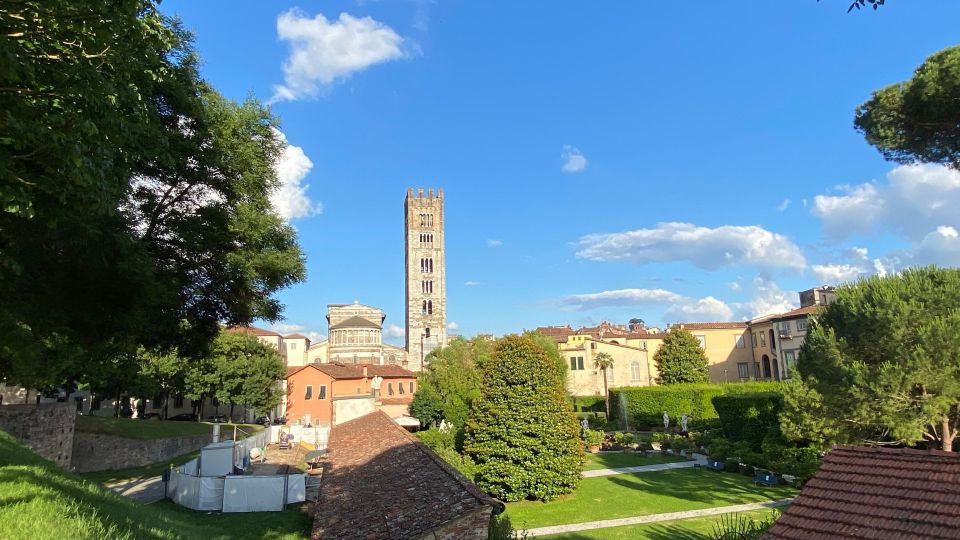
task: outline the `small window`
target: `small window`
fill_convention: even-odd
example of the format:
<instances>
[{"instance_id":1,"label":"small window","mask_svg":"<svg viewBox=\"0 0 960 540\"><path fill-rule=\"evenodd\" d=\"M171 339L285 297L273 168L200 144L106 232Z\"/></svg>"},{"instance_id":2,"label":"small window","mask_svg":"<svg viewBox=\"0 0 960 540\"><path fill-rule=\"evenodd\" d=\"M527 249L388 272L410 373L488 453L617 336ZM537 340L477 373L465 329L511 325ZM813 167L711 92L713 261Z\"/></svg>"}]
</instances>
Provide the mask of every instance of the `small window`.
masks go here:
<instances>
[{"instance_id":1,"label":"small window","mask_svg":"<svg viewBox=\"0 0 960 540\"><path fill-rule=\"evenodd\" d=\"M318 388L318 400L322 400L326 399L326 386L321 384Z\"/></svg>"},{"instance_id":2,"label":"small window","mask_svg":"<svg viewBox=\"0 0 960 540\"><path fill-rule=\"evenodd\" d=\"M288 344L288 348L291 350L295 350L297 349L296 342L291 342Z\"/></svg>"},{"instance_id":3,"label":"small window","mask_svg":"<svg viewBox=\"0 0 960 540\"><path fill-rule=\"evenodd\" d=\"M631 381L636 382L640 381L640 366L638 362L632 362L630 368L631 366Z\"/></svg>"},{"instance_id":4,"label":"small window","mask_svg":"<svg viewBox=\"0 0 960 540\"><path fill-rule=\"evenodd\" d=\"M806 331L808 325L807 320L803 319L800 319L796 321L797 332L798 331Z\"/></svg>"},{"instance_id":5,"label":"small window","mask_svg":"<svg viewBox=\"0 0 960 540\"><path fill-rule=\"evenodd\" d=\"M412 395L415 392L414 387L414 382L410 381L412 382L409 382L409 391Z\"/></svg>"},{"instance_id":6,"label":"small window","mask_svg":"<svg viewBox=\"0 0 960 540\"><path fill-rule=\"evenodd\" d=\"M579 357L577 358L578 362L578 369L580 370L584 370L584 357Z\"/></svg>"},{"instance_id":7,"label":"small window","mask_svg":"<svg viewBox=\"0 0 960 540\"><path fill-rule=\"evenodd\" d=\"M305 390L305 394L304 399L307 400L311 400L313 395L313 389L312 385L306 385Z\"/></svg>"},{"instance_id":8,"label":"small window","mask_svg":"<svg viewBox=\"0 0 960 540\"><path fill-rule=\"evenodd\" d=\"M613 384L614 382L614 371L612 366L607 368L606 367L606 371L608 384Z\"/></svg>"},{"instance_id":9,"label":"small window","mask_svg":"<svg viewBox=\"0 0 960 540\"><path fill-rule=\"evenodd\" d=\"M744 336L742 335L737 335L735 339L736 348L737 348L741 349L745 347Z\"/></svg>"},{"instance_id":10,"label":"small window","mask_svg":"<svg viewBox=\"0 0 960 540\"><path fill-rule=\"evenodd\" d=\"M394 395L393 385L392 383L388 383L388 395L392 396L393 395Z\"/></svg>"},{"instance_id":11,"label":"small window","mask_svg":"<svg viewBox=\"0 0 960 540\"><path fill-rule=\"evenodd\" d=\"M404 386L402 382L401 382L399 383L398 384L398 390L400 395L402 395L405 393L404 388Z\"/></svg>"},{"instance_id":12,"label":"small window","mask_svg":"<svg viewBox=\"0 0 960 540\"><path fill-rule=\"evenodd\" d=\"M432 304L432 300L428 300L427 303L427 314L431 314L433 313Z\"/></svg>"},{"instance_id":13,"label":"small window","mask_svg":"<svg viewBox=\"0 0 960 540\"><path fill-rule=\"evenodd\" d=\"M424 337L426 338L430 338L431 336L431 331L429 327L427 327L426 329L425 327L425 332Z\"/></svg>"},{"instance_id":14,"label":"small window","mask_svg":"<svg viewBox=\"0 0 960 540\"><path fill-rule=\"evenodd\" d=\"M577 368L576 359L575 357L571 357L570 360L570 370L576 370Z\"/></svg>"},{"instance_id":15,"label":"small window","mask_svg":"<svg viewBox=\"0 0 960 540\"><path fill-rule=\"evenodd\" d=\"M737 363L738 371L738 377L741 379L749 379L749 367L747 362Z\"/></svg>"},{"instance_id":16,"label":"small window","mask_svg":"<svg viewBox=\"0 0 960 540\"><path fill-rule=\"evenodd\" d=\"M765 346L766 344L765 334L762 331L760 334L759 332L760 344L761 346Z\"/></svg>"}]
</instances>

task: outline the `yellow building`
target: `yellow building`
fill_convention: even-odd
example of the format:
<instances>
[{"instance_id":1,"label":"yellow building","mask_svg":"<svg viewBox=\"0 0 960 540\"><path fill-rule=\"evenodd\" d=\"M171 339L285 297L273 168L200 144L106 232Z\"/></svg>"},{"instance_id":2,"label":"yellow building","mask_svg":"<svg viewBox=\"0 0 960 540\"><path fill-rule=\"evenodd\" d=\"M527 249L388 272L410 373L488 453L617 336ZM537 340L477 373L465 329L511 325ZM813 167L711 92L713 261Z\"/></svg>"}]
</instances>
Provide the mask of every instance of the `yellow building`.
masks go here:
<instances>
[{"instance_id":1,"label":"yellow building","mask_svg":"<svg viewBox=\"0 0 960 540\"><path fill-rule=\"evenodd\" d=\"M567 387L570 394L576 396L603 395L604 387L604 372L596 367L596 354L603 352L609 354L613 359L613 365L606 370L607 387L624 386L648 386L655 383L651 371L651 358L646 351L631 346L598 340L587 335L578 335L563 343L558 343L558 348L568 367Z\"/></svg>"}]
</instances>

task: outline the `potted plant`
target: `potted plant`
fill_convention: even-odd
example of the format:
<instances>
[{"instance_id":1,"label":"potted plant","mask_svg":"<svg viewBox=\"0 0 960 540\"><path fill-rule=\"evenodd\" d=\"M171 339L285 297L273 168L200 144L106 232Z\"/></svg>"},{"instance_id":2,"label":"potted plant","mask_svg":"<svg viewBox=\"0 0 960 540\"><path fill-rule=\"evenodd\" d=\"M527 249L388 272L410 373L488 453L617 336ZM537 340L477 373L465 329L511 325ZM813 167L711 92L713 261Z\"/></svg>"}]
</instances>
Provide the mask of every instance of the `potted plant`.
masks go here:
<instances>
[{"instance_id":1,"label":"potted plant","mask_svg":"<svg viewBox=\"0 0 960 540\"><path fill-rule=\"evenodd\" d=\"M605 433L601 430L587 430L586 437L586 443L589 449L590 453L595 453L599 452L601 444L603 443Z\"/></svg>"},{"instance_id":2,"label":"potted plant","mask_svg":"<svg viewBox=\"0 0 960 540\"><path fill-rule=\"evenodd\" d=\"M635 438L632 433L622 433L622 439L620 442L623 452L632 452L634 449L634 444Z\"/></svg>"}]
</instances>

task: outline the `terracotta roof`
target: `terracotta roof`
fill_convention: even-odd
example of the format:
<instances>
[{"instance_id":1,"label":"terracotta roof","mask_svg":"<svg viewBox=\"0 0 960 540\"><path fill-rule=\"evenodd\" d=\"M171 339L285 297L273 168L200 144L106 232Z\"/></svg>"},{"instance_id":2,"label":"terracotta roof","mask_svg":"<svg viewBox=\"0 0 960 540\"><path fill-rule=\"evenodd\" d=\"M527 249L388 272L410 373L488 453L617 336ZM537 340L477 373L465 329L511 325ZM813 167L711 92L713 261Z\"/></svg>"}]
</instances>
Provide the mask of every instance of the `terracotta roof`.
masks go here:
<instances>
[{"instance_id":1,"label":"terracotta roof","mask_svg":"<svg viewBox=\"0 0 960 540\"><path fill-rule=\"evenodd\" d=\"M304 339L308 341L310 341L311 340L307 337L301 334L297 333L294 333L283 337L285 338L283 339Z\"/></svg>"},{"instance_id":2,"label":"terracotta roof","mask_svg":"<svg viewBox=\"0 0 960 540\"><path fill-rule=\"evenodd\" d=\"M403 395L405 396L397 397L389 397L380 399L380 403L383 405L388 405L409 404L412 400L413 395L407 394ZM384 391L381 389L381 393Z\"/></svg>"},{"instance_id":3,"label":"terracotta roof","mask_svg":"<svg viewBox=\"0 0 960 540\"><path fill-rule=\"evenodd\" d=\"M663 332L655 333L651 333L646 332L642 333L632 333L622 336L629 339L662 339L666 337L667 333Z\"/></svg>"},{"instance_id":4,"label":"terracotta roof","mask_svg":"<svg viewBox=\"0 0 960 540\"><path fill-rule=\"evenodd\" d=\"M232 326L225 329L226 332L235 333L241 333L259 336L273 336L282 337L279 333L252 326Z\"/></svg>"},{"instance_id":5,"label":"terracotta roof","mask_svg":"<svg viewBox=\"0 0 960 540\"><path fill-rule=\"evenodd\" d=\"M378 376L386 378L415 378L416 376L413 372L396 365L352 364L345 364L335 362L331 363L312 363L303 367L312 367L326 374L335 379L356 379L364 377L363 368L367 367L367 376L370 377ZM300 367L291 372L288 367L287 377L304 368Z\"/></svg>"},{"instance_id":6,"label":"terracotta roof","mask_svg":"<svg viewBox=\"0 0 960 540\"><path fill-rule=\"evenodd\" d=\"M822 466L764 538L768 539L833 538L890 539L907 540L960 538L960 454L933 450L929 451L845 446L836 446L825 458Z\"/></svg>"},{"instance_id":7,"label":"terracotta roof","mask_svg":"<svg viewBox=\"0 0 960 540\"><path fill-rule=\"evenodd\" d=\"M381 325L359 316L355 315L336 324L329 326L330 330L345 328L381 328Z\"/></svg>"},{"instance_id":8,"label":"terracotta roof","mask_svg":"<svg viewBox=\"0 0 960 540\"><path fill-rule=\"evenodd\" d=\"M713 329L738 329L747 327L748 323L744 321L738 322L703 322L681 323L675 324L670 328L682 328L688 330Z\"/></svg>"},{"instance_id":9,"label":"terracotta roof","mask_svg":"<svg viewBox=\"0 0 960 540\"><path fill-rule=\"evenodd\" d=\"M546 336L567 336L572 335L575 333L573 329L567 325L568 326L555 326L539 327L534 330Z\"/></svg>"},{"instance_id":10,"label":"terracotta roof","mask_svg":"<svg viewBox=\"0 0 960 540\"><path fill-rule=\"evenodd\" d=\"M364 539L377 538L421 538L450 522L478 512L488 512L499 505L380 410L335 426L331 429L318 502L316 506L312 538Z\"/></svg>"},{"instance_id":11,"label":"terracotta roof","mask_svg":"<svg viewBox=\"0 0 960 540\"><path fill-rule=\"evenodd\" d=\"M295 366L293 367L287 367L285 373L285 378L288 378L295 373L298 372L308 366Z\"/></svg>"},{"instance_id":12,"label":"terracotta roof","mask_svg":"<svg viewBox=\"0 0 960 540\"><path fill-rule=\"evenodd\" d=\"M776 320L809 315L815 313L823 309L823 306L817 305L810 305L812 306L803 307L772 316L772 320Z\"/></svg>"}]
</instances>

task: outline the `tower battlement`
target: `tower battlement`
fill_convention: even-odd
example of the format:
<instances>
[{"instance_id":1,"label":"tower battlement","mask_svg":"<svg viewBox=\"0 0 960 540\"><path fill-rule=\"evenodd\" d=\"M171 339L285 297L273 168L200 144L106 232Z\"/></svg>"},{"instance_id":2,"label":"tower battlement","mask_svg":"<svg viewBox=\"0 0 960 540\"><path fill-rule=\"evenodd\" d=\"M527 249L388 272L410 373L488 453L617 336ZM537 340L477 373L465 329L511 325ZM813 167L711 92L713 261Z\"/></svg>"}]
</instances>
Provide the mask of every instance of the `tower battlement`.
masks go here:
<instances>
[{"instance_id":1,"label":"tower battlement","mask_svg":"<svg viewBox=\"0 0 960 540\"><path fill-rule=\"evenodd\" d=\"M414 192L414 188L408 188L407 199L428 199L426 200L435 199L443 200L443 189L441 188L436 190L436 196L433 188L429 188L425 197L424 194L424 188L417 188L416 193Z\"/></svg>"}]
</instances>

